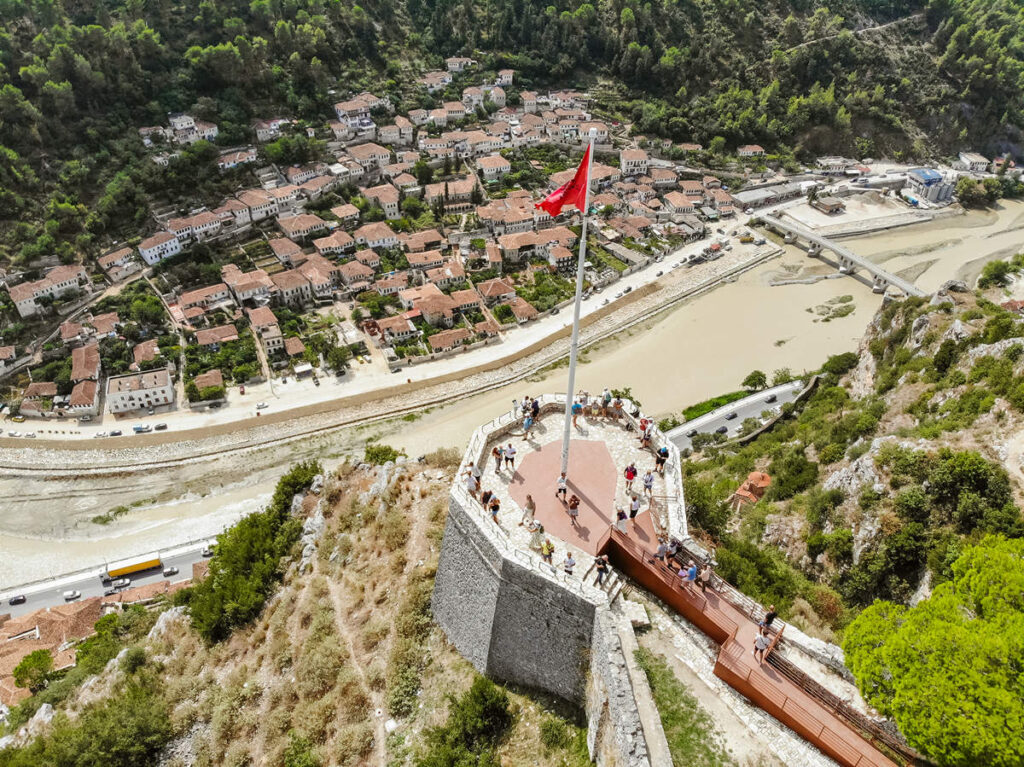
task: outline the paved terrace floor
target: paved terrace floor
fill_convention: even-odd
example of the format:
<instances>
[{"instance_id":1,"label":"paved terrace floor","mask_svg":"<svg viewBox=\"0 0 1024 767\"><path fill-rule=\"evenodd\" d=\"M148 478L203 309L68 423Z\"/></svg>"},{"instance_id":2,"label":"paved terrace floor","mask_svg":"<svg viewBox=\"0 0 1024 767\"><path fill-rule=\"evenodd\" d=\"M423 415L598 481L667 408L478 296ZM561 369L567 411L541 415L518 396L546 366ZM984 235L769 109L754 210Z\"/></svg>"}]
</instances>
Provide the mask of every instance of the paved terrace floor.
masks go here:
<instances>
[{"instance_id":1,"label":"paved terrace floor","mask_svg":"<svg viewBox=\"0 0 1024 767\"><path fill-rule=\"evenodd\" d=\"M767 663L758 664L751 653L758 628L756 621L710 588L703 596L697 589L684 589L672 569L650 561L658 543L652 514L664 509L666 482L655 473L654 499L644 497L642 478L648 468L654 469L654 452L640 449L637 432L626 430L624 422L601 418L579 418L571 440L568 489L581 498L578 526L572 526L566 507L555 495L560 470L563 415L553 414L541 417L526 440L519 430L499 441L502 446L513 445L517 451L515 471L503 464L496 474L490 450L498 441L486 444L480 489L495 492L501 501L499 524L515 545L527 549L531 535L519 524L527 494L531 494L537 506L536 518L544 525L546 535L557 546L552 563L560 569L567 548L574 552L577 578L586 573L601 546L615 567L662 600L722 646L714 673L841 764L851 767L896 767L894 763L846 722ZM641 512L627 523L627 534L609 533L618 507L628 509L632 493L627 493L623 473L628 462L635 461L639 474L633 485L642 501Z\"/></svg>"},{"instance_id":2,"label":"paved terrace floor","mask_svg":"<svg viewBox=\"0 0 1024 767\"><path fill-rule=\"evenodd\" d=\"M641 510L637 517L627 523L627 529L645 546L658 547L651 512L664 513L666 482L656 473L652 500L643 494L643 475L655 465L654 452L640 449L637 432L626 430L625 422L597 417L580 417L571 439L567 494L576 494L581 500L577 527L572 525L565 505L555 495L561 464L561 450L564 420L560 413L540 417L525 441L520 429L499 442L505 448L511 442L517 452L514 471L504 466L496 473L490 451L498 442L489 442L485 450L486 458L482 465L481 489L494 491L500 499L499 525L510 534L513 544L528 548L530 535L525 526L519 526L528 493L532 495L537 507L536 518L557 548L552 562L560 568L567 547L573 551L578 575L587 571L597 553L597 547L615 520L617 506L624 508L628 515L631 496L625 489L624 469L632 460L640 473L632 484L641 501Z\"/></svg>"}]
</instances>

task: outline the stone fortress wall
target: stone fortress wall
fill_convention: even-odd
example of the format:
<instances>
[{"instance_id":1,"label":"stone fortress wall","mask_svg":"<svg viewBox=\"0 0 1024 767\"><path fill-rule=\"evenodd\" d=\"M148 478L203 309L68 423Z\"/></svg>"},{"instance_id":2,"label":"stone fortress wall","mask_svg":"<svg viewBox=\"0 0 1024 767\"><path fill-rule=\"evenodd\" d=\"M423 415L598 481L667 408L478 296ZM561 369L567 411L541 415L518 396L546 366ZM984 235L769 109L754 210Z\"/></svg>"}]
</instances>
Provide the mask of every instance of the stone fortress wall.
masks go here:
<instances>
[{"instance_id":1,"label":"stone fortress wall","mask_svg":"<svg viewBox=\"0 0 1024 767\"><path fill-rule=\"evenodd\" d=\"M510 412L475 430L452 490L432 601L433 615L454 646L479 671L491 677L553 694L583 708L588 719L588 748L599 765L610 767L671 767L663 760L667 750L658 716L641 717L640 709L653 710L653 704L638 706L638 696L651 696L645 680L629 673L634 643L630 621L612 609L608 594L543 562L535 552L515 546L467 491L461 478L474 464L485 465L487 445L518 429L518 417ZM655 430L655 445L667 444L671 452L666 471L672 490L662 525L673 537L684 538L686 529L678 449ZM541 398L541 417L565 411L565 395L545 395ZM625 402L628 419L636 426L630 402ZM660 754L656 766L650 753Z\"/></svg>"}]
</instances>

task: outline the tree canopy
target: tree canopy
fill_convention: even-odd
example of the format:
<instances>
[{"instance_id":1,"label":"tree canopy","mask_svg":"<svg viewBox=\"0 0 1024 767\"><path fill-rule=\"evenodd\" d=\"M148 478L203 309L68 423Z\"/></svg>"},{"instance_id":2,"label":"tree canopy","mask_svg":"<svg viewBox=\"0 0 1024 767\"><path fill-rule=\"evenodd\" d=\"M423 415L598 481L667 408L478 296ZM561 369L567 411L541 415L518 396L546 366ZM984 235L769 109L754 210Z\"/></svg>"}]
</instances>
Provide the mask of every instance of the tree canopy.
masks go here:
<instances>
[{"instance_id":1,"label":"tree canopy","mask_svg":"<svg viewBox=\"0 0 1024 767\"><path fill-rule=\"evenodd\" d=\"M953 579L936 587L931 596L911 609L882 600L864 610L848 628L843 646L847 662L864 696L882 713L893 718L910 743L943 766L960 767L983 764L1001 767L1024 763L1024 676L1020 673L1024 660L1024 540L990 536L967 550L952 564Z\"/></svg>"}]
</instances>

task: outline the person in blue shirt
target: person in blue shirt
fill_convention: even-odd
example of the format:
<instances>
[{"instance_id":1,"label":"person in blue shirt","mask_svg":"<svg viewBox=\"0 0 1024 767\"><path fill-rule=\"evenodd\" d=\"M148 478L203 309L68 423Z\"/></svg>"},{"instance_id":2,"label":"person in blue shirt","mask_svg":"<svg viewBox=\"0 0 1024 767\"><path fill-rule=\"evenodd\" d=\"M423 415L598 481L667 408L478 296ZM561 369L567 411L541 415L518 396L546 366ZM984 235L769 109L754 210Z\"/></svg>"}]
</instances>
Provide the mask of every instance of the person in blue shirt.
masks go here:
<instances>
[{"instance_id":1,"label":"person in blue shirt","mask_svg":"<svg viewBox=\"0 0 1024 767\"><path fill-rule=\"evenodd\" d=\"M583 411L583 406L578 400L573 403L571 407L572 420L572 424L574 428L578 428L577 420L579 416Z\"/></svg>"}]
</instances>

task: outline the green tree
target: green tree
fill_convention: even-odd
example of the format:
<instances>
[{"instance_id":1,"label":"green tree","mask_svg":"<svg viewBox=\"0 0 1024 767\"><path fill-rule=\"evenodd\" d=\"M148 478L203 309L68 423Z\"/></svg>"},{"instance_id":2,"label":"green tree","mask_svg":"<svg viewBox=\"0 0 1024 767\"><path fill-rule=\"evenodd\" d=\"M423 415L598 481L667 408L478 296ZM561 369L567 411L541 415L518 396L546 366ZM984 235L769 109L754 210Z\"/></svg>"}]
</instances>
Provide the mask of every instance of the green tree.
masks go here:
<instances>
[{"instance_id":1,"label":"green tree","mask_svg":"<svg viewBox=\"0 0 1024 767\"><path fill-rule=\"evenodd\" d=\"M774 371L772 375L772 379L771 383L773 387L776 386L791 382L795 379L789 368L781 368Z\"/></svg>"},{"instance_id":2,"label":"green tree","mask_svg":"<svg viewBox=\"0 0 1024 767\"><path fill-rule=\"evenodd\" d=\"M962 176L957 182L955 189L956 196L964 207L972 208L983 207L987 206L988 200L985 188L975 180L967 176Z\"/></svg>"},{"instance_id":3,"label":"green tree","mask_svg":"<svg viewBox=\"0 0 1024 767\"><path fill-rule=\"evenodd\" d=\"M326 359L327 366L337 374L343 373L347 367L347 363L352 357L352 353L348 346L334 346L327 352Z\"/></svg>"},{"instance_id":4,"label":"green tree","mask_svg":"<svg viewBox=\"0 0 1024 767\"><path fill-rule=\"evenodd\" d=\"M433 170L429 164L424 160L420 158L413 166L412 173L416 178L419 185L423 187L432 182L433 178Z\"/></svg>"},{"instance_id":5,"label":"green tree","mask_svg":"<svg viewBox=\"0 0 1024 767\"><path fill-rule=\"evenodd\" d=\"M1024 677L1018 672L1024 657L1024 541L991 536L965 551L952 565L953 579L936 587L931 596L911 609L880 601L863 611L847 629L843 645L847 663L865 697L884 714L893 718L912 745L937 763L951 767L982 765L1005 767L1024 763Z\"/></svg>"},{"instance_id":6,"label":"green tree","mask_svg":"<svg viewBox=\"0 0 1024 767\"><path fill-rule=\"evenodd\" d=\"M741 385L748 389L757 390L766 388L768 381L766 374L760 370L754 370L742 381Z\"/></svg>"},{"instance_id":7,"label":"green tree","mask_svg":"<svg viewBox=\"0 0 1024 767\"><path fill-rule=\"evenodd\" d=\"M1005 287L1009 282L1009 277L1017 271L1009 262L1002 260L988 262L984 267L978 281L978 286L983 289L994 286Z\"/></svg>"},{"instance_id":8,"label":"green tree","mask_svg":"<svg viewBox=\"0 0 1024 767\"><path fill-rule=\"evenodd\" d=\"M26 655L14 669L13 674L15 685L22 688L27 688L34 694L44 688L49 680L54 670L53 658L50 650L45 648L36 650Z\"/></svg>"},{"instance_id":9,"label":"green tree","mask_svg":"<svg viewBox=\"0 0 1024 767\"><path fill-rule=\"evenodd\" d=\"M428 730L426 737L426 746L416 763L418 767L500 767L501 762L496 750L515 718L507 693L484 676L477 676L469 690L459 698L449 697L449 715L445 724Z\"/></svg>"}]
</instances>

